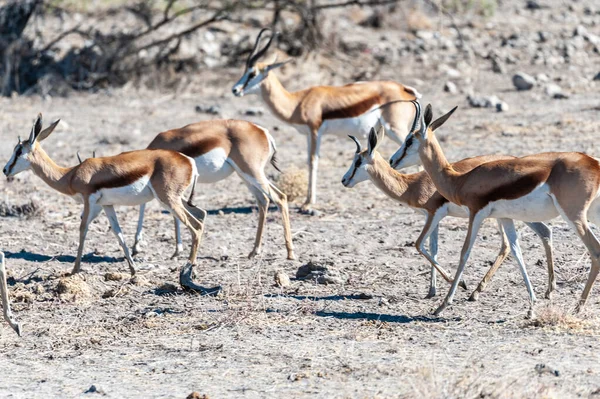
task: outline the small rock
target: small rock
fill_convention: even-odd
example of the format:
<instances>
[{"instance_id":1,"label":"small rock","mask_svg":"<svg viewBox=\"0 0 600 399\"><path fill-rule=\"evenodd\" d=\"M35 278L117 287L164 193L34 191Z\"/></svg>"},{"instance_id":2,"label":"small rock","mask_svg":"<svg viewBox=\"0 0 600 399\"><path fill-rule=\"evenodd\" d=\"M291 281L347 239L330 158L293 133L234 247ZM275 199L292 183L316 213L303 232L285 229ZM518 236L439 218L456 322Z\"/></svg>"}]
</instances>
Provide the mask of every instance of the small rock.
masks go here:
<instances>
[{"instance_id":1,"label":"small rock","mask_svg":"<svg viewBox=\"0 0 600 399\"><path fill-rule=\"evenodd\" d=\"M467 96L467 100L470 106L476 108L494 108L498 109L498 106L505 107L504 111L508 109L508 105L501 100L496 96L494 95L486 97L487 96L472 96Z\"/></svg>"},{"instance_id":2,"label":"small rock","mask_svg":"<svg viewBox=\"0 0 600 399\"><path fill-rule=\"evenodd\" d=\"M300 267L297 272L296 277L299 279L313 280L319 284L344 284L347 280L346 276L334 269L316 264L311 261L309 263Z\"/></svg>"},{"instance_id":3,"label":"small rock","mask_svg":"<svg viewBox=\"0 0 600 399\"><path fill-rule=\"evenodd\" d=\"M535 364L537 365L533 368L541 375L541 374L548 373L554 375L559 378L560 374L559 370L554 369L544 364Z\"/></svg>"},{"instance_id":4,"label":"small rock","mask_svg":"<svg viewBox=\"0 0 600 399\"><path fill-rule=\"evenodd\" d=\"M594 76L593 80L596 81L600 81L600 72L599 72Z\"/></svg>"},{"instance_id":5,"label":"small rock","mask_svg":"<svg viewBox=\"0 0 600 399\"><path fill-rule=\"evenodd\" d=\"M244 111L243 114L247 116L261 116L265 113L264 112L262 108L254 107L253 108L249 108Z\"/></svg>"},{"instance_id":6,"label":"small rock","mask_svg":"<svg viewBox=\"0 0 600 399\"><path fill-rule=\"evenodd\" d=\"M578 25L575 29L573 33L573 36L583 36L583 37L587 36L587 30L584 26L580 25Z\"/></svg>"},{"instance_id":7,"label":"small rock","mask_svg":"<svg viewBox=\"0 0 600 399\"><path fill-rule=\"evenodd\" d=\"M449 81L445 83L444 87L444 91L449 93L452 94L456 94L458 91L457 85L452 82Z\"/></svg>"},{"instance_id":8,"label":"small rock","mask_svg":"<svg viewBox=\"0 0 600 399\"><path fill-rule=\"evenodd\" d=\"M535 0L527 0L526 3L526 9L533 10L538 10L542 8L542 6Z\"/></svg>"},{"instance_id":9,"label":"small rock","mask_svg":"<svg viewBox=\"0 0 600 399\"><path fill-rule=\"evenodd\" d=\"M547 95L554 99L567 99L569 96L563 93L562 88L555 84L551 83L546 86L545 91Z\"/></svg>"},{"instance_id":10,"label":"small rock","mask_svg":"<svg viewBox=\"0 0 600 399\"><path fill-rule=\"evenodd\" d=\"M327 272L328 268L324 266L321 266L316 264L311 261L310 260L307 264L299 267L296 274L296 278L301 279L308 277L308 276L314 272L323 273Z\"/></svg>"},{"instance_id":11,"label":"small rock","mask_svg":"<svg viewBox=\"0 0 600 399\"><path fill-rule=\"evenodd\" d=\"M209 399L209 396L205 394L201 394L195 391L194 391L187 396L186 399Z\"/></svg>"},{"instance_id":12,"label":"small rock","mask_svg":"<svg viewBox=\"0 0 600 399\"><path fill-rule=\"evenodd\" d=\"M283 270L279 270L275 272L274 279L276 286L284 288L284 287L288 287L291 286L291 282L289 277Z\"/></svg>"},{"instance_id":13,"label":"small rock","mask_svg":"<svg viewBox=\"0 0 600 399\"><path fill-rule=\"evenodd\" d=\"M518 73L513 76L512 80L513 84L517 90L523 91L524 90L529 90L534 87L536 83L535 78L527 74L523 73Z\"/></svg>"},{"instance_id":14,"label":"small rock","mask_svg":"<svg viewBox=\"0 0 600 399\"><path fill-rule=\"evenodd\" d=\"M205 105L197 105L194 110L198 113L205 113L213 115L219 115L221 112L220 106L216 105L207 106Z\"/></svg>"},{"instance_id":15,"label":"small rock","mask_svg":"<svg viewBox=\"0 0 600 399\"><path fill-rule=\"evenodd\" d=\"M537 82L547 82L551 79L547 75L543 73L540 73L536 75L536 78Z\"/></svg>"},{"instance_id":16,"label":"small rock","mask_svg":"<svg viewBox=\"0 0 600 399\"><path fill-rule=\"evenodd\" d=\"M507 103L502 101L498 102L500 103L496 103L496 108L497 112L504 112L508 111L509 107Z\"/></svg>"},{"instance_id":17,"label":"small rock","mask_svg":"<svg viewBox=\"0 0 600 399\"><path fill-rule=\"evenodd\" d=\"M92 393L104 394L104 391L97 387L98 386L92 385L88 389L88 390L84 392L85 394Z\"/></svg>"},{"instance_id":18,"label":"small rock","mask_svg":"<svg viewBox=\"0 0 600 399\"><path fill-rule=\"evenodd\" d=\"M492 71L495 73L501 74L505 72L505 68L501 62L497 57L493 57L495 58L492 58Z\"/></svg>"}]
</instances>

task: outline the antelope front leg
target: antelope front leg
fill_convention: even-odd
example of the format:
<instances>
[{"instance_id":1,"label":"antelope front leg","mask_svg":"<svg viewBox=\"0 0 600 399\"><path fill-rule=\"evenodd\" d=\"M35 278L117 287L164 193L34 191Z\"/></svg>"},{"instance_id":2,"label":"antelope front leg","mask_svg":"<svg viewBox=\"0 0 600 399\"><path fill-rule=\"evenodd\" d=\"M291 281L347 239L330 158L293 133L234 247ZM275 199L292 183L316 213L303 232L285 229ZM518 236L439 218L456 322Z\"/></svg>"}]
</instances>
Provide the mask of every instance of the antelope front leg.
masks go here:
<instances>
[{"instance_id":1,"label":"antelope front leg","mask_svg":"<svg viewBox=\"0 0 600 399\"><path fill-rule=\"evenodd\" d=\"M301 209L303 212L310 213L312 206L316 203L317 179L319 158L320 136L317 130L308 134L308 155L309 175L309 179L307 193L307 198Z\"/></svg>"},{"instance_id":2,"label":"antelope front leg","mask_svg":"<svg viewBox=\"0 0 600 399\"><path fill-rule=\"evenodd\" d=\"M135 268L135 264L131 256L119 224L118 221L117 215L112 205L108 205L106 206L102 206L108 218L113 232L117 238L124 252L127 262L128 262L131 275L134 276L136 272Z\"/></svg>"},{"instance_id":3,"label":"antelope front leg","mask_svg":"<svg viewBox=\"0 0 600 399\"><path fill-rule=\"evenodd\" d=\"M88 229L89 225L99 214L102 208L96 204L94 200L90 198L84 198L84 210L81 217L79 245L77 255L72 274L79 273L81 269L81 259L83 254L84 244Z\"/></svg>"},{"instance_id":4,"label":"antelope front leg","mask_svg":"<svg viewBox=\"0 0 600 399\"><path fill-rule=\"evenodd\" d=\"M6 280L6 275L4 257L4 253L0 251L0 294L2 302L3 312L4 318L17 334L21 337L21 327L19 323L14 319L10 306L7 283Z\"/></svg>"},{"instance_id":5,"label":"antelope front leg","mask_svg":"<svg viewBox=\"0 0 600 399\"><path fill-rule=\"evenodd\" d=\"M134 256L140 253L139 246L141 245L142 237L143 223L146 204L145 203L140 206L138 222L134 244L132 248L132 255Z\"/></svg>"},{"instance_id":6,"label":"antelope front leg","mask_svg":"<svg viewBox=\"0 0 600 399\"><path fill-rule=\"evenodd\" d=\"M475 241L480 227L485 217L485 216L477 212L474 216L470 216L468 231L461 253L460 263L457 270L455 278L447 295L442 304L438 307L434 313L437 316L451 304L466 264Z\"/></svg>"}]
</instances>

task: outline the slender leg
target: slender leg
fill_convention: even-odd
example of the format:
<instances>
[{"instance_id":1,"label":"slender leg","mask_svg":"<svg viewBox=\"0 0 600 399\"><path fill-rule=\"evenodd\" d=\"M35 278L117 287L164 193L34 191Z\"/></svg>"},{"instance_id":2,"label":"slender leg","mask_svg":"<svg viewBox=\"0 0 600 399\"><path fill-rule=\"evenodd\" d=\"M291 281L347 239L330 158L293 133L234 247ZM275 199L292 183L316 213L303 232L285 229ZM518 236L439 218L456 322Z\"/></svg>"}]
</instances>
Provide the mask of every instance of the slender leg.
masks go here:
<instances>
[{"instance_id":1,"label":"slender leg","mask_svg":"<svg viewBox=\"0 0 600 399\"><path fill-rule=\"evenodd\" d=\"M126 243L118 221L117 215L112 205L104 205L103 208L109 220L112 230L117 238L124 252L127 261L129 265L130 272L132 276L136 274L135 264L132 258Z\"/></svg>"},{"instance_id":2,"label":"slender leg","mask_svg":"<svg viewBox=\"0 0 600 399\"><path fill-rule=\"evenodd\" d=\"M509 243L507 238L502 224L500 220L497 220L498 226L499 231L501 235L502 243L501 248L493 264L479 284L477 288L472 293L468 300L471 301L477 301L480 293L484 290L491 279L510 252Z\"/></svg>"},{"instance_id":3,"label":"slender leg","mask_svg":"<svg viewBox=\"0 0 600 399\"><path fill-rule=\"evenodd\" d=\"M487 215L482 213L481 211L477 212L471 210L469 220L468 232L461 253L460 262L452 285L446 297L443 302L434 313L437 316L447 307L452 303L455 292L469 257L473 245L477 237L477 235L483 221Z\"/></svg>"},{"instance_id":4,"label":"slender leg","mask_svg":"<svg viewBox=\"0 0 600 399\"><path fill-rule=\"evenodd\" d=\"M580 238L586 247L590 256L592 264L587 281L578 304L575 311L580 312L585 304L595 281L600 271L600 244L590 228L587 221L587 215L590 204L583 204L578 210L575 204L568 203L569 197L563 201L569 208L562 208L559 201L554 195L551 195L556 208L565 221L569 224Z\"/></svg>"},{"instance_id":5,"label":"slender leg","mask_svg":"<svg viewBox=\"0 0 600 399\"><path fill-rule=\"evenodd\" d=\"M287 259L291 260L295 259L291 230L289 212L287 197L283 192L279 190L276 186L269 182L270 192L270 197L276 204L281 213L282 221L284 232L284 238L287 251Z\"/></svg>"},{"instance_id":6,"label":"slender leg","mask_svg":"<svg viewBox=\"0 0 600 399\"><path fill-rule=\"evenodd\" d=\"M253 193L257 201L259 212L258 223L254 246L252 251L248 256L248 258L253 258L261 252L262 238L266 221L267 216L267 212L269 204L269 199L262 191L255 187L251 186L250 185L250 189Z\"/></svg>"},{"instance_id":7,"label":"slender leg","mask_svg":"<svg viewBox=\"0 0 600 399\"><path fill-rule=\"evenodd\" d=\"M545 299L550 299L553 291L556 290L556 280L554 270L552 245L552 229L544 223L539 222L537 223L528 223L524 223L530 228L541 238L545 251L547 263L548 275L548 285L547 290L545 294Z\"/></svg>"},{"instance_id":8,"label":"slender leg","mask_svg":"<svg viewBox=\"0 0 600 399\"><path fill-rule=\"evenodd\" d=\"M176 245L176 249L174 253L171 257L171 259L177 258L183 251L183 246L182 239L181 235L180 222L178 218L175 217L173 218L174 222L175 233Z\"/></svg>"},{"instance_id":9,"label":"slender leg","mask_svg":"<svg viewBox=\"0 0 600 399\"><path fill-rule=\"evenodd\" d=\"M528 318L534 318L534 303L536 299L534 291L530 281L522 255L518 239L518 235L515 228L514 223L512 219L500 219L500 220L510 244L511 252L516 259L525 283L530 299L530 307L528 313Z\"/></svg>"},{"instance_id":10,"label":"slender leg","mask_svg":"<svg viewBox=\"0 0 600 399\"><path fill-rule=\"evenodd\" d=\"M426 216L426 223L421 233L416 242L416 248L442 276L447 282L452 283L452 279L431 255L427 251L424 244L430 235L438 225L440 220L444 218L447 214L444 210L438 209L433 216L429 215ZM461 281L460 286L466 289L466 285L464 281Z\"/></svg>"},{"instance_id":11,"label":"slender leg","mask_svg":"<svg viewBox=\"0 0 600 399\"><path fill-rule=\"evenodd\" d=\"M81 268L81 259L83 254L84 244L88 229L89 225L99 214L102 209L102 207L96 204L95 201L92 204L92 199L88 197L84 199L84 209L83 213L81 217L80 230L80 235L78 251L77 256L72 273L73 274L80 272Z\"/></svg>"},{"instance_id":12,"label":"slender leg","mask_svg":"<svg viewBox=\"0 0 600 399\"><path fill-rule=\"evenodd\" d=\"M16 321L12 313L10 306L6 276L5 264L4 257L4 253L0 251L0 293L2 304L4 318L17 334L21 337L21 328L20 324Z\"/></svg>"},{"instance_id":13,"label":"slender leg","mask_svg":"<svg viewBox=\"0 0 600 399\"><path fill-rule=\"evenodd\" d=\"M429 238L429 249L431 253L433 261L437 263L438 241L439 229L439 225L435 226ZM428 294L425 298L432 298L436 296L436 270L434 265L432 263L430 274L430 286Z\"/></svg>"},{"instance_id":14,"label":"slender leg","mask_svg":"<svg viewBox=\"0 0 600 399\"><path fill-rule=\"evenodd\" d=\"M308 138L308 153L309 175L309 182L306 201L302 207L302 211L310 211L311 207L316 203L316 193L317 177L319 158L319 150L321 137L318 131L309 133Z\"/></svg>"},{"instance_id":15,"label":"slender leg","mask_svg":"<svg viewBox=\"0 0 600 399\"><path fill-rule=\"evenodd\" d=\"M145 203L140 206L138 222L135 238L135 241L132 250L132 255L134 256L140 253L139 247L141 243L143 237L142 235L144 216L145 211L146 203Z\"/></svg>"}]
</instances>

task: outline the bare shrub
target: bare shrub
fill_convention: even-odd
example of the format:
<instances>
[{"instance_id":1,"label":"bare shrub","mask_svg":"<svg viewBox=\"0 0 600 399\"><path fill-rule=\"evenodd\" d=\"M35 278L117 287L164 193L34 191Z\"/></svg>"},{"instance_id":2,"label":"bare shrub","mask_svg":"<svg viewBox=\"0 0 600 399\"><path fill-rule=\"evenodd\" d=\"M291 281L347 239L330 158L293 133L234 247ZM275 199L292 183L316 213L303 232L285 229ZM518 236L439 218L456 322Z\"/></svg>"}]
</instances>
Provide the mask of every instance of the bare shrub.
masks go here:
<instances>
[{"instance_id":1,"label":"bare shrub","mask_svg":"<svg viewBox=\"0 0 600 399\"><path fill-rule=\"evenodd\" d=\"M18 205L11 204L6 201L0 201L0 217L15 217L32 218L38 216L42 213L42 209L40 205L36 201L32 200L24 204Z\"/></svg>"},{"instance_id":2,"label":"bare shrub","mask_svg":"<svg viewBox=\"0 0 600 399\"><path fill-rule=\"evenodd\" d=\"M308 187L308 182L307 184L308 176L306 170L300 169L294 166L277 175L274 179L275 185L286 194L288 201L293 202L297 199L302 199L306 196Z\"/></svg>"}]
</instances>

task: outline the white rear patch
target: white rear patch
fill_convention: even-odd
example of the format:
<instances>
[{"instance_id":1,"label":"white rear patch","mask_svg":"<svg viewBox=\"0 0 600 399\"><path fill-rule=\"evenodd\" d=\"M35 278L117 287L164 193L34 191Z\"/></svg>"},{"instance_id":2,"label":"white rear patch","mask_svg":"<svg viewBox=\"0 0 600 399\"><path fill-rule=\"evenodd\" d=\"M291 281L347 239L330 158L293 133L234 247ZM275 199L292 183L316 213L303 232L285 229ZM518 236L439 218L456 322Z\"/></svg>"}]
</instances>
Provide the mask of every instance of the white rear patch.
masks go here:
<instances>
[{"instance_id":1,"label":"white rear patch","mask_svg":"<svg viewBox=\"0 0 600 399\"><path fill-rule=\"evenodd\" d=\"M220 148L216 148L198 157L194 158L199 177L198 178L198 183L214 183L224 179L233 173L234 170L228 162L228 157L224 149Z\"/></svg>"},{"instance_id":2,"label":"white rear patch","mask_svg":"<svg viewBox=\"0 0 600 399\"><path fill-rule=\"evenodd\" d=\"M100 197L97 203L100 205L114 205L137 206L152 200L154 196L150 186L149 176L144 176L131 184L121 187L100 189L97 193Z\"/></svg>"}]
</instances>

